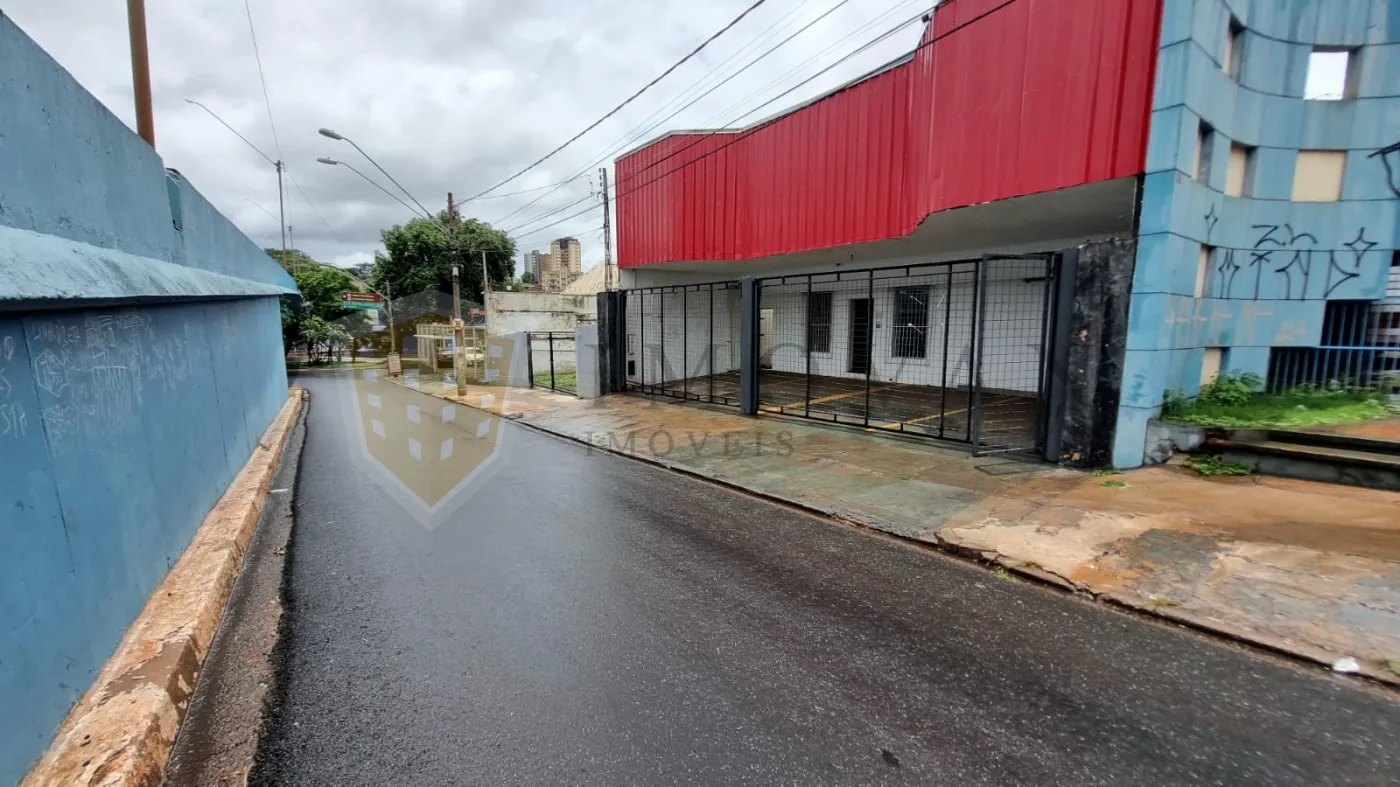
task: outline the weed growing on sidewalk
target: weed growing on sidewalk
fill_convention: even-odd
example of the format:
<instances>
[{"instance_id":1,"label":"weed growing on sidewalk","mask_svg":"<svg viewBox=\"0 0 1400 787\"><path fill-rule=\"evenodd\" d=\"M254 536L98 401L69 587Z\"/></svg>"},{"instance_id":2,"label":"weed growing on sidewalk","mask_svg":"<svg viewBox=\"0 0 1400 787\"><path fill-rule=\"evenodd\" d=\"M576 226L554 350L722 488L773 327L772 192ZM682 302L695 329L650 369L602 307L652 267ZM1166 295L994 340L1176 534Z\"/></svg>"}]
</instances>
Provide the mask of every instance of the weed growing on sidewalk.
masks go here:
<instances>
[{"instance_id":1,"label":"weed growing on sidewalk","mask_svg":"<svg viewBox=\"0 0 1400 787\"><path fill-rule=\"evenodd\" d=\"M1150 600L1153 605L1158 608L1171 608L1181 606L1181 602L1173 598L1164 596L1153 596Z\"/></svg>"},{"instance_id":2,"label":"weed growing on sidewalk","mask_svg":"<svg viewBox=\"0 0 1400 787\"><path fill-rule=\"evenodd\" d=\"M1109 480L1101 482L1100 486L1108 488L1123 489L1129 488L1131 486L1128 482L1120 480Z\"/></svg>"},{"instance_id":3,"label":"weed growing on sidewalk","mask_svg":"<svg viewBox=\"0 0 1400 787\"><path fill-rule=\"evenodd\" d=\"M1395 675L1400 676L1400 659L1388 659L1382 663L1384 667Z\"/></svg>"},{"instance_id":4,"label":"weed growing on sidewalk","mask_svg":"<svg viewBox=\"0 0 1400 787\"><path fill-rule=\"evenodd\" d=\"M1099 468L1092 471L1093 477L1098 477L1122 475L1124 473L1119 470L1111 468Z\"/></svg>"},{"instance_id":5,"label":"weed growing on sidewalk","mask_svg":"<svg viewBox=\"0 0 1400 787\"><path fill-rule=\"evenodd\" d=\"M1249 475L1253 472L1248 466L1225 462L1218 454L1208 456L1194 456L1185 460L1185 465L1204 477L1224 476Z\"/></svg>"}]
</instances>

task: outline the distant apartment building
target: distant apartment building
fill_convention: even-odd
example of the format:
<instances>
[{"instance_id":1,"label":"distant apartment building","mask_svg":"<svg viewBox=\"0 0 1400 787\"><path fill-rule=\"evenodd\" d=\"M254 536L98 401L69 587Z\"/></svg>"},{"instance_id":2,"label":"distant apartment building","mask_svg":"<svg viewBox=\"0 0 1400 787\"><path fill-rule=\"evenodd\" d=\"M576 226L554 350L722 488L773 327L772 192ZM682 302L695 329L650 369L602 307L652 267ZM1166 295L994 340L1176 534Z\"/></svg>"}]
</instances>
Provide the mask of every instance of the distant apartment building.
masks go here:
<instances>
[{"instance_id":1,"label":"distant apartment building","mask_svg":"<svg viewBox=\"0 0 1400 787\"><path fill-rule=\"evenodd\" d=\"M560 292L582 275L581 262L581 246L577 238L565 237L551 242L550 253L541 259L539 280L544 291Z\"/></svg>"}]
</instances>

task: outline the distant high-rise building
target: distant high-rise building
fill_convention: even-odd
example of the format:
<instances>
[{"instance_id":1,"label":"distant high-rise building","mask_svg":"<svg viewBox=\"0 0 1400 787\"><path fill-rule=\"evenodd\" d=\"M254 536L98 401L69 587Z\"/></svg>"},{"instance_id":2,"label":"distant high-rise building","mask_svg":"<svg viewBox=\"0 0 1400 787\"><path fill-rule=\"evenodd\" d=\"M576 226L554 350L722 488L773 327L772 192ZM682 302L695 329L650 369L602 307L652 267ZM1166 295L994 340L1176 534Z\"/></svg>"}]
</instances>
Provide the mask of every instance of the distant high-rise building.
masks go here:
<instances>
[{"instance_id":1,"label":"distant high-rise building","mask_svg":"<svg viewBox=\"0 0 1400 787\"><path fill-rule=\"evenodd\" d=\"M543 257L547 256L535 249L524 254L524 262L522 274L527 273L532 274L535 283L538 284L541 280L541 262Z\"/></svg>"},{"instance_id":2,"label":"distant high-rise building","mask_svg":"<svg viewBox=\"0 0 1400 787\"><path fill-rule=\"evenodd\" d=\"M539 279L545 291L556 292L561 291L582 275L581 262L581 246L577 238L565 237L551 242L549 256L541 258L541 273Z\"/></svg>"}]
</instances>

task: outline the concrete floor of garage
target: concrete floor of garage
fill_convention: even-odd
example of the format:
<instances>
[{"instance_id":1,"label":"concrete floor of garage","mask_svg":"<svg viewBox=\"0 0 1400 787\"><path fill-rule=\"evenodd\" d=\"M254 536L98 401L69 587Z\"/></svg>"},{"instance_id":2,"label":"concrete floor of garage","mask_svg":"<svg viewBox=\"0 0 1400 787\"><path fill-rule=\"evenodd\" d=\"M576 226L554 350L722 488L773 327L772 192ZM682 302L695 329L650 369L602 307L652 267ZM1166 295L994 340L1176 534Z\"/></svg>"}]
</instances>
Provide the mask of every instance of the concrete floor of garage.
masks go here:
<instances>
[{"instance_id":1,"label":"concrete floor of garage","mask_svg":"<svg viewBox=\"0 0 1400 787\"><path fill-rule=\"evenodd\" d=\"M710 479L904 538L994 562L1002 567L1105 600L1326 664L1350 655L1373 678L1400 684L1400 494L1284 479L1255 477L1201 478L1183 467L1163 466L1104 477L1001 456L982 457L927 441L777 415L743 416L734 409L632 394L585 401L544 391L474 387L461 399L434 380L422 379L419 388L575 440Z\"/></svg>"}]
</instances>

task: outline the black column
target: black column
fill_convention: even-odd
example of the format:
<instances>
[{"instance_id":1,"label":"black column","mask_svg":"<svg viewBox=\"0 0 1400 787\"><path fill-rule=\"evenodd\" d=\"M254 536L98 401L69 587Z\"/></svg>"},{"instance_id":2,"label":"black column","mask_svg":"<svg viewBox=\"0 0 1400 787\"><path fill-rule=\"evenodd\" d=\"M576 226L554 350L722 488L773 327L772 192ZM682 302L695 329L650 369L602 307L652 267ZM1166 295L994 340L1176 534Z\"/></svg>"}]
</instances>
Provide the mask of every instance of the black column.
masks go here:
<instances>
[{"instance_id":1,"label":"black column","mask_svg":"<svg viewBox=\"0 0 1400 787\"><path fill-rule=\"evenodd\" d=\"M760 346L759 339L760 293L759 280L752 277L741 279L740 316L740 400L741 413L755 415L758 411L759 354Z\"/></svg>"}]
</instances>

